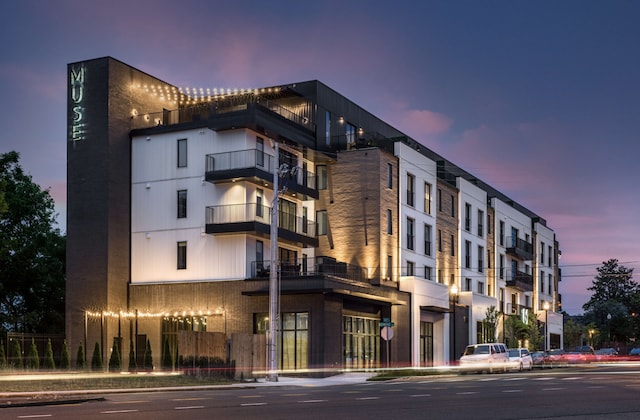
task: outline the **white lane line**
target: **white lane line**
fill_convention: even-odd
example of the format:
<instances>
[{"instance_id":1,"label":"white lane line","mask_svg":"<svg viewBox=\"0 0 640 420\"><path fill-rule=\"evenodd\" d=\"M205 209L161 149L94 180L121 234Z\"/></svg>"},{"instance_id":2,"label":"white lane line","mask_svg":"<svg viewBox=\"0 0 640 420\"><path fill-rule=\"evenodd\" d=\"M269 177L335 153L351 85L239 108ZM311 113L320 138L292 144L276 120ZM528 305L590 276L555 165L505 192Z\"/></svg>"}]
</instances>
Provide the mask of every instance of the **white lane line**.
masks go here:
<instances>
[{"instance_id":1,"label":"white lane line","mask_svg":"<svg viewBox=\"0 0 640 420\"><path fill-rule=\"evenodd\" d=\"M363 397L355 398L358 400L376 400L381 398L376 396L372 396L370 397Z\"/></svg>"},{"instance_id":2,"label":"white lane line","mask_svg":"<svg viewBox=\"0 0 640 420\"><path fill-rule=\"evenodd\" d=\"M562 380L570 381L573 380L577 380L580 378L576 377L565 377L567 378L562 378Z\"/></svg>"},{"instance_id":3,"label":"white lane line","mask_svg":"<svg viewBox=\"0 0 640 420\"><path fill-rule=\"evenodd\" d=\"M471 395L476 394L479 392L472 391L468 391L466 392L457 392L456 395Z\"/></svg>"},{"instance_id":4,"label":"white lane line","mask_svg":"<svg viewBox=\"0 0 640 420\"><path fill-rule=\"evenodd\" d=\"M203 406L177 406L179 407L174 407L175 410L181 410L198 409L202 409L205 407Z\"/></svg>"},{"instance_id":5,"label":"white lane line","mask_svg":"<svg viewBox=\"0 0 640 420\"><path fill-rule=\"evenodd\" d=\"M413 398L424 397L429 397L432 395L430 394L414 394L416 395L411 395L409 396Z\"/></svg>"},{"instance_id":6,"label":"white lane line","mask_svg":"<svg viewBox=\"0 0 640 420\"><path fill-rule=\"evenodd\" d=\"M504 390L501 392L506 393L516 393L524 391L520 389L514 389L512 390Z\"/></svg>"},{"instance_id":7,"label":"white lane line","mask_svg":"<svg viewBox=\"0 0 640 420\"><path fill-rule=\"evenodd\" d=\"M137 412L140 411L136 409L133 409L129 410L115 410L103 411L99 413L101 414L120 414L133 412Z\"/></svg>"},{"instance_id":8,"label":"white lane line","mask_svg":"<svg viewBox=\"0 0 640 420\"><path fill-rule=\"evenodd\" d=\"M38 415L23 415L16 417L19 418L39 418L48 417L52 417L52 414L42 414Z\"/></svg>"},{"instance_id":9,"label":"white lane line","mask_svg":"<svg viewBox=\"0 0 640 420\"><path fill-rule=\"evenodd\" d=\"M524 377L515 377L513 378L506 378L505 381L518 381L528 379Z\"/></svg>"},{"instance_id":10,"label":"white lane line","mask_svg":"<svg viewBox=\"0 0 640 420\"><path fill-rule=\"evenodd\" d=\"M298 403L316 403L327 402L327 400L304 400L302 401L298 401Z\"/></svg>"},{"instance_id":11,"label":"white lane line","mask_svg":"<svg viewBox=\"0 0 640 420\"><path fill-rule=\"evenodd\" d=\"M244 407L247 406L258 406L267 405L267 403L265 402L262 402L258 403L244 403L240 405Z\"/></svg>"},{"instance_id":12,"label":"white lane line","mask_svg":"<svg viewBox=\"0 0 640 420\"><path fill-rule=\"evenodd\" d=\"M541 390L546 391L555 391L567 389L563 387L555 387L553 388L544 388Z\"/></svg>"}]
</instances>

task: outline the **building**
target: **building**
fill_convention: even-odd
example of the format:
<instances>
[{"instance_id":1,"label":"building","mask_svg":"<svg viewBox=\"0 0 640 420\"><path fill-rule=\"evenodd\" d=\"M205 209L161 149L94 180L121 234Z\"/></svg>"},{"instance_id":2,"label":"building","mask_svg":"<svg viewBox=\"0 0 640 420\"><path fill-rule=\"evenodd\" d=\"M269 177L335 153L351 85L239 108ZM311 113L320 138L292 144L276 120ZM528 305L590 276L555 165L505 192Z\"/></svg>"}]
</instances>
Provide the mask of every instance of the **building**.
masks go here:
<instances>
[{"instance_id":1,"label":"building","mask_svg":"<svg viewBox=\"0 0 640 420\"><path fill-rule=\"evenodd\" d=\"M425 366L450 362L467 343L496 338L481 329L486 309L492 306L505 313L523 316L531 310L543 317L551 344L561 343L561 327L550 327L559 307L558 241L541 218L316 80L251 90L183 90L114 59L109 57L69 64L68 109L67 339L72 350L81 343L90 351L97 342L106 361L116 342L127 367L130 348L139 365L146 345L158 355L170 352L175 366L188 357L215 356L233 359L239 372L250 375L266 366L270 310L272 306L271 273L279 278L277 354L279 370L316 370L377 367L387 360L396 365ZM380 335L381 325L392 325L393 337L386 344ZM453 283L460 291L453 297L449 291ZM271 218L274 201L278 209Z\"/></svg>"}]
</instances>

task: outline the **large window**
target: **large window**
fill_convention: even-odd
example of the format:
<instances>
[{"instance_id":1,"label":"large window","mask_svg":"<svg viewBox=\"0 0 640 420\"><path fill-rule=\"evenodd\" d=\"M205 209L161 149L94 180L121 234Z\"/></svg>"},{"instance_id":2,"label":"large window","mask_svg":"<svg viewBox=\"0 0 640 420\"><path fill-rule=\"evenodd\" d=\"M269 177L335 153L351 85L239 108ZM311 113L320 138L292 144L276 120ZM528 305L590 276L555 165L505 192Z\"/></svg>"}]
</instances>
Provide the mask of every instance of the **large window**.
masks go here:
<instances>
[{"instance_id":1,"label":"large window","mask_svg":"<svg viewBox=\"0 0 640 420\"><path fill-rule=\"evenodd\" d=\"M387 210L387 234L393 234L393 225L392 210L388 209Z\"/></svg>"},{"instance_id":2,"label":"large window","mask_svg":"<svg viewBox=\"0 0 640 420\"><path fill-rule=\"evenodd\" d=\"M414 175L410 174L407 174L407 184L406 201L407 205L411 206L412 208L415 204L415 179Z\"/></svg>"},{"instance_id":3,"label":"large window","mask_svg":"<svg viewBox=\"0 0 640 420\"><path fill-rule=\"evenodd\" d=\"M414 276L415 274L415 263L411 261L407 261L407 270L406 275L409 276Z\"/></svg>"},{"instance_id":4,"label":"large window","mask_svg":"<svg viewBox=\"0 0 640 420\"><path fill-rule=\"evenodd\" d=\"M324 165L317 165L316 168L317 190L323 190L327 189L327 167Z\"/></svg>"},{"instance_id":5,"label":"large window","mask_svg":"<svg viewBox=\"0 0 640 420\"><path fill-rule=\"evenodd\" d=\"M391 163L388 163L387 166L387 188L392 189L393 187L393 167Z\"/></svg>"},{"instance_id":6,"label":"large window","mask_svg":"<svg viewBox=\"0 0 640 420\"><path fill-rule=\"evenodd\" d=\"M187 242L185 241L179 241L181 242L177 242L177 269L179 270L188 268L187 267Z\"/></svg>"},{"instance_id":7,"label":"large window","mask_svg":"<svg viewBox=\"0 0 640 420\"><path fill-rule=\"evenodd\" d=\"M279 210L278 214L279 220L278 226L292 232L296 232L297 212L296 203L283 199L278 200Z\"/></svg>"},{"instance_id":8,"label":"large window","mask_svg":"<svg viewBox=\"0 0 640 420\"><path fill-rule=\"evenodd\" d=\"M325 113L325 145L329 146L331 141L331 114L328 110Z\"/></svg>"},{"instance_id":9,"label":"large window","mask_svg":"<svg viewBox=\"0 0 640 420\"><path fill-rule=\"evenodd\" d=\"M346 123L345 128L345 133L347 145L351 145L349 146L355 145L356 139L356 127L350 123Z\"/></svg>"},{"instance_id":10,"label":"large window","mask_svg":"<svg viewBox=\"0 0 640 420\"><path fill-rule=\"evenodd\" d=\"M464 254L465 262L465 268L469 269L470 267L471 269L471 257L472 259L471 252L471 242L467 240L465 242L465 256Z\"/></svg>"},{"instance_id":11,"label":"large window","mask_svg":"<svg viewBox=\"0 0 640 420\"><path fill-rule=\"evenodd\" d=\"M264 167L264 139L260 137L256 137L256 164L259 166Z\"/></svg>"},{"instance_id":12,"label":"large window","mask_svg":"<svg viewBox=\"0 0 640 420\"><path fill-rule=\"evenodd\" d=\"M464 224L464 228L467 232L471 230L471 206L469 203L465 203L465 212L464 219L465 223Z\"/></svg>"},{"instance_id":13,"label":"large window","mask_svg":"<svg viewBox=\"0 0 640 420\"><path fill-rule=\"evenodd\" d=\"M318 235L326 235L328 226L327 214L326 210L320 210L316 212L317 234Z\"/></svg>"},{"instance_id":14,"label":"large window","mask_svg":"<svg viewBox=\"0 0 640 420\"><path fill-rule=\"evenodd\" d=\"M295 370L308 368L309 336L309 314L306 312L299 312L295 313L282 313L279 327L280 333L278 337L277 354L279 369ZM266 313L256 313L254 316L254 332L257 334L266 334L269 328L269 321Z\"/></svg>"},{"instance_id":15,"label":"large window","mask_svg":"<svg viewBox=\"0 0 640 420\"><path fill-rule=\"evenodd\" d=\"M483 227L484 221L484 213L482 210L478 210L477 217L478 217L477 224L477 232L478 236L483 237L484 235L484 225Z\"/></svg>"},{"instance_id":16,"label":"large window","mask_svg":"<svg viewBox=\"0 0 640 420\"><path fill-rule=\"evenodd\" d=\"M407 243L407 249L412 250L414 250L415 246L415 223L414 219L410 218L407 218L407 224L406 231L407 239L406 237Z\"/></svg>"},{"instance_id":17,"label":"large window","mask_svg":"<svg viewBox=\"0 0 640 420\"><path fill-rule=\"evenodd\" d=\"M477 250L478 252L478 272L484 272L484 247L482 246L478 246Z\"/></svg>"},{"instance_id":18,"label":"large window","mask_svg":"<svg viewBox=\"0 0 640 420\"><path fill-rule=\"evenodd\" d=\"M424 224L424 254L428 256L432 255L432 228L429 224Z\"/></svg>"},{"instance_id":19,"label":"large window","mask_svg":"<svg viewBox=\"0 0 640 420\"><path fill-rule=\"evenodd\" d=\"M187 139L178 139L177 142L177 167L187 167Z\"/></svg>"},{"instance_id":20,"label":"large window","mask_svg":"<svg viewBox=\"0 0 640 420\"><path fill-rule=\"evenodd\" d=\"M431 214L431 184L425 182L424 187L424 212L428 214Z\"/></svg>"},{"instance_id":21,"label":"large window","mask_svg":"<svg viewBox=\"0 0 640 420\"><path fill-rule=\"evenodd\" d=\"M263 203L264 193L262 189L258 188L256 190L256 216L261 218L264 216L264 212Z\"/></svg>"},{"instance_id":22,"label":"large window","mask_svg":"<svg viewBox=\"0 0 640 420\"><path fill-rule=\"evenodd\" d=\"M379 364L380 358L380 323L378 319L356 316L345 315L343 318L343 353L344 357L343 364L344 368L374 368Z\"/></svg>"}]
</instances>

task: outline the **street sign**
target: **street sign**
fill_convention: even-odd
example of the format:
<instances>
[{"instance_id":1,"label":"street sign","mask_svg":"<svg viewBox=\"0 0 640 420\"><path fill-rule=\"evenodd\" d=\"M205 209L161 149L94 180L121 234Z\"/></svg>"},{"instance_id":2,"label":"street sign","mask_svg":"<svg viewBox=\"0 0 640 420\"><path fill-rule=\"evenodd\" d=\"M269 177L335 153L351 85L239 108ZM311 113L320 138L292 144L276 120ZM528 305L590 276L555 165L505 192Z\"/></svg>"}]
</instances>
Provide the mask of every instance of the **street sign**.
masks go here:
<instances>
[{"instance_id":1,"label":"street sign","mask_svg":"<svg viewBox=\"0 0 640 420\"><path fill-rule=\"evenodd\" d=\"M394 335L394 332L392 328L388 326L386 326L381 329L381 337L386 341L388 341L392 339Z\"/></svg>"},{"instance_id":2,"label":"street sign","mask_svg":"<svg viewBox=\"0 0 640 420\"><path fill-rule=\"evenodd\" d=\"M379 324L381 328L386 327L391 327L395 326L395 323L391 322L390 319L391 318L383 318L383 321Z\"/></svg>"}]
</instances>

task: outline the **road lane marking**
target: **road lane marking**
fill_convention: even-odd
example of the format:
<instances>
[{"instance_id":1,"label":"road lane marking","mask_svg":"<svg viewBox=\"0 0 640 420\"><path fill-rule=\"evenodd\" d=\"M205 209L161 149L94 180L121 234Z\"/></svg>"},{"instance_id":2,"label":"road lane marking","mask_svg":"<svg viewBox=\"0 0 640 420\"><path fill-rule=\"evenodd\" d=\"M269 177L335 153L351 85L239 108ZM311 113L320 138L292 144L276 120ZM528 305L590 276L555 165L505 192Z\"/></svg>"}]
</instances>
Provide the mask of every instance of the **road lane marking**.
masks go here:
<instances>
[{"instance_id":1,"label":"road lane marking","mask_svg":"<svg viewBox=\"0 0 640 420\"><path fill-rule=\"evenodd\" d=\"M573 380L577 380L580 378L576 377L567 377L565 378L560 378L563 380L568 380L566 381Z\"/></svg>"},{"instance_id":2,"label":"road lane marking","mask_svg":"<svg viewBox=\"0 0 640 420\"><path fill-rule=\"evenodd\" d=\"M192 397L190 398L180 398L170 400L172 401L191 401L204 400L209 398L199 397Z\"/></svg>"},{"instance_id":3,"label":"road lane marking","mask_svg":"<svg viewBox=\"0 0 640 420\"><path fill-rule=\"evenodd\" d=\"M298 403L316 403L327 402L327 400L304 400L302 401L298 401Z\"/></svg>"},{"instance_id":4,"label":"road lane marking","mask_svg":"<svg viewBox=\"0 0 640 420\"><path fill-rule=\"evenodd\" d=\"M501 392L506 393L516 393L524 391L520 389L513 389L511 390L504 390Z\"/></svg>"},{"instance_id":5,"label":"road lane marking","mask_svg":"<svg viewBox=\"0 0 640 420\"><path fill-rule=\"evenodd\" d=\"M506 378L505 381L518 381L528 379L524 377L515 377L513 378Z\"/></svg>"},{"instance_id":6,"label":"road lane marking","mask_svg":"<svg viewBox=\"0 0 640 420\"><path fill-rule=\"evenodd\" d=\"M370 397L363 397L355 398L358 400L376 400L381 398L376 396L372 396Z\"/></svg>"},{"instance_id":7,"label":"road lane marking","mask_svg":"<svg viewBox=\"0 0 640 420\"><path fill-rule=\"evenodd\" d=\"M479 393L475 391L468 391L466 392L459 392L455 394L457 395L471 395Z\"/></svg>"},{"instance_id":8,"label":"road lane marking","mask_svg":"<svg viewBox=\"0 0 640 420\"><path fill-rule=\"evenodd\" d=\"M244 407L249 406L258 406L267 405L267 403L265 402L262 402L258 403L244 403L240 405Z\"/></svg>"},{"instance_id":9,"label":"road lane marking","mask_svg":"<svg viewBox=\"0 0 640 420\"><path fill-rule=\"evenodd\" d=\"M541 390L546 391L555 391L568 389L564 387L555 387L553 388L544 388Z\"/></svg>"},{"instance_id":10,"label":"road lane marking","mask_svg":"<svg viewBox=\"0 0 640 420\"><path fill-rule=\"evenodd\" d=\"M202 409L205 407L203 406L177 406L179 407L174 407L175 410L181 410L198 409Z\"/></svg>"},{"instance_id":11,"label":"road lane marking","mask_svg":"<svg viewBox=\"0 0 640 420\"><path fill-rule=\"evenodd\" d=\"M424 397L429 397L432 395L430 394L413 394L415 395L411 395L409 396L413 398Z\"/></svg>"},{"instance_id":12,"label":"road lane marking","mask_svg":"<svg viewBox=\"0 0 640 420\"><path fill-rule=\"evenodd\" d=\"M130 410L115 410L103 411L99 413L101 414L120 414L133 412L137 412L140 410L132 409Z\"/></svg>"},{"instance_id":13,"label":"road lane marking","mask_svg":"<svg viewBox=\"0 0 640 420\"><path fill-rule=\"evenodd\" d=\"M39 418L48 417L52 417L52 414L42 414L38 415L23 415L16 417L19 418Z\"/></svg>"}]
</instances>

